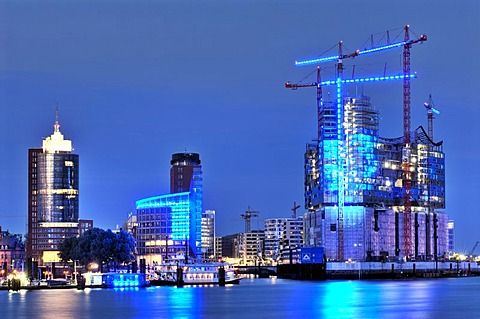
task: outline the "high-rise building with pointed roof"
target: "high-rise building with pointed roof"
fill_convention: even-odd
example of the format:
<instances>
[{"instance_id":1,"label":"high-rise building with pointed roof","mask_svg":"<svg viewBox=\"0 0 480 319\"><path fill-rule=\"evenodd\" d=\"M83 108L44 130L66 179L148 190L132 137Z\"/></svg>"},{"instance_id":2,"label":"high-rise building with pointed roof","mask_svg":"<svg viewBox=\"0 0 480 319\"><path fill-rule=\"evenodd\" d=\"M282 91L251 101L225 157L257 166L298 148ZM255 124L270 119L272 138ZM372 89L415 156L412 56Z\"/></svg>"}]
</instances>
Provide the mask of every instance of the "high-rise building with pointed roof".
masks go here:
<instances>
[{"instance_id":1,"label":"high-rise building with pointed roof","mask_svg":"<svg viewBox=\"0 0 480 319\"><path fill-rule=\"evenodd\" d=\"M43 140L42 148L29 148L28 165L28 223L27 246L27 262L30 276L37 276L37 265L41 267L50 263L58 261L58 244L66 238L78 235L79 205L79 156L73 153L72 141L65 139L60 130L57 107L56 117L53 134Z\"/></svg>"}]
</instances>

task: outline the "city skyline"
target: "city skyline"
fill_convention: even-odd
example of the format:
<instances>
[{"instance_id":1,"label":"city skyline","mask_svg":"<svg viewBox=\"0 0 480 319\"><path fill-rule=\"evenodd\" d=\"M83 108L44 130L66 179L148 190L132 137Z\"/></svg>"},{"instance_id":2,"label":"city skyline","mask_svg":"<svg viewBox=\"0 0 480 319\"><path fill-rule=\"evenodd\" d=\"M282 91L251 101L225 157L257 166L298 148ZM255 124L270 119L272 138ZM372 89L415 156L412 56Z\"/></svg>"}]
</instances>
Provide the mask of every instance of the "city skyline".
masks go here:
<instances>
[{"instance_id":1,"label":"city skyline","mask_svg":"<svg viewBox=\"0 0 480 319\"><path fill-rule=\"evenodd\" d=\"M135 4L129 0L115 4L67 4L52 1L49 5L1 3L0 39L4 44L0 54L0 102L3 115L1 123L0 226L13 232L25 234L27 218L27 149L40 146L42 138L51 133L58 100L62 133L74 143L75 153L81 156L80 218L94 219L94 226L110 229L123 223L139 199L169 192L168 166L171 154L186 151L201 154L204 183L204 209L216 210L217 234L222 235L243 231L243 221L240 216L249 206L260 213L260 219L291 216L294 201L303 205L303 157L306 143L316 137L315 91L311 88L292 92L282 86L287 80L298 81L316 67L294 67L294 60L318 56L341 39L350 50L360 47L370 34L410 25L416 34L427 33L428 41L412 48L412 71L418 71L418 78L412 81L412 130L421 125L426 126L426 113L423 104L431 93L440 113L434 120L436 139L444 141L446 160L446 213L455 221L457 249L469 250L479 238L474 235L480 224L475 196L479 188L480 168L476 166L480 153L476 140L475 118L479 116L479 97L475 93L480 72L476 59L480 51L479 5L474 0L437 5L432 1L418 3L413 1L395 2L383 9L383 2L373 1L368 5L347 1L345 10L333 3L322 4L311 1L300 1L295 7L288 2L207 2L203 5L184 2ZM368 95L380 113L382 137L398 137L402 135L401 82L350 88ZM376 55L355 72L383 72L385 59L390 60L387 69L393 73L400 71L399 51L389 56ZM325 79L332 77L333 71L326 69Z\"/></svg>"}]
</instances>

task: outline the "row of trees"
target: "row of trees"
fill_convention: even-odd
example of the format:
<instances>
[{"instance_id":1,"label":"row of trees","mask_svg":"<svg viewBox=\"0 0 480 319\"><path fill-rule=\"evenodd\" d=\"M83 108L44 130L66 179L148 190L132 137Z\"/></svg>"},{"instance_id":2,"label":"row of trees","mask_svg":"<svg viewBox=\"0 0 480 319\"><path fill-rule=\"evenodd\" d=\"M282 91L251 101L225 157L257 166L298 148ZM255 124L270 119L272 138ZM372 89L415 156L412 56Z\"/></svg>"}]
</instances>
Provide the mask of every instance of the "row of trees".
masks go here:
<instances>
[{"instance_id":1,"label":"row of trees","mask_svg":"<svg viewBox=\"0 0 480 319\"><path fill-rule=\"evenodd\" d=\"M94 228L87 231L81 236L68 238L59 244L60 259L65 262L77 260L83 265L87 265L95 261L100 267L107 266L109 269L112 263L115 269L120 265L131 262L135 259L134 255L135 241L131 234L123 230L115 234L110 230L105 230L98 228Z\"/></svg>"}]
</instances>

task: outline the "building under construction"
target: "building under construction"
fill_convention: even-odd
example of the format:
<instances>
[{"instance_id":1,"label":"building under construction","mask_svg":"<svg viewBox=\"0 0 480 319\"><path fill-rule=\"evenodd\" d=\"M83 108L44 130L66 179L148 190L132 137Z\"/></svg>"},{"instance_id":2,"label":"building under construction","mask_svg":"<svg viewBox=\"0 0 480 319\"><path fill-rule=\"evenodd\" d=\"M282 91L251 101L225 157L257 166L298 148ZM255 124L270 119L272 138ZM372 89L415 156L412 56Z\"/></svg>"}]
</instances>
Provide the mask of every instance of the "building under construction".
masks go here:
<instances>
[{"instance_id":1,"label":"building under construction","mask_svg":"<svg viewBox=\"0 0 480 319\"><path fill-rule=\"evenodd\" d=\"M330 61L336 61L336 80L321 82L319 66L317 70L317 81L309 84L286 84L286 88L317 87L318 137L314 142L307 144L305 155L305 207L307 211L304 217L305 247L323 246L327 260L436 260L448 252L447 215L436 210L445 208L445 159L442 142L435 142L433 138L432 102L426 103L429 121L427 131L421 126L412 131L410 127L410 79L416 77L410 73L410 49L413 44L426 41L426 35L410 40L409 27L405 26L405 40L380 46L362 49L349 54L342 54L342 42L339 43L339 52L336 56L296 62L297 65L318 64ZM403 110L404 136L397 138L386 138L379 136L379 113L366 95L348 96L343 89L344 85L389 80L403 80ZM343 60L366 54L403 47L403 75L345 79L343 75ZM336 94L332 101L324 101L321 88L328 85L335 86Z\"/></svg>"}]
</instances>

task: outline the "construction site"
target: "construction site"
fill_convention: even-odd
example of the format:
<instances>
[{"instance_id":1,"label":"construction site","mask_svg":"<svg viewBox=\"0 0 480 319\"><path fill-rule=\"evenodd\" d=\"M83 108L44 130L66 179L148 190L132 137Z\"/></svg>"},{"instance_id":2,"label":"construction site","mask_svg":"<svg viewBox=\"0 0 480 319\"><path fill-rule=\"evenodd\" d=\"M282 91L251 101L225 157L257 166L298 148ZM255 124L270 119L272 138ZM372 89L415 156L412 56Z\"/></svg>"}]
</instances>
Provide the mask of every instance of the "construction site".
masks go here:
<instances>
[{"instance_id":1,"label":"construction site","mask_svg":"<svg viewBox=\"0 0 480 319\"><path fill-rule=\"evenodd\" d=\"M325 257L331 264L326 266L327 270L336 265L347 270L351 268L357 273L362 262L372 267L372 262L404 263L404 267L389 266L387 270L413 268L413 273L420 262L436 267L449 257L449 217L442 211L445 207L445 157L442 141L436 140L433 134L433 119L439 112L434 106L433 99L427 91L423 107L426 114L427 127L420 125L411 129L411 84L417 75L411 71L411 50L417 44L427 42L426 34L412 37L409 25L400 29L401 40L391 40L389 32L383 35L381 44L372 36L368 47L345 53L341 41L337 44L338 54L295 62L296 66L316 66L316 78L313 82L285 83L287 89L316 88L318 127L318 136L306 145L304 168L305 174L304 194L305 198L304 231L304 247L323 247ZM375 87L386 81L397 81L399 89L403 89L403 101L398 101L398 105L403 108L403 129L403 135L398 137L383 137L379 135L380 118L379 111L371 102L370 97L362 94L348 95L346 87L354 85L368 87L369 92L375 92ZM357 62L367 55L373 55L380 60L383 51L401 51L402 68L392 75L386 73L363 77L345 76L346 62ZM335 79L322 80L322 72L328 63L335 64ZM358 262L353 266L349 266L348 262ZM451 264L445 266L452 270Z\"/></svg>"}]
</instances>

